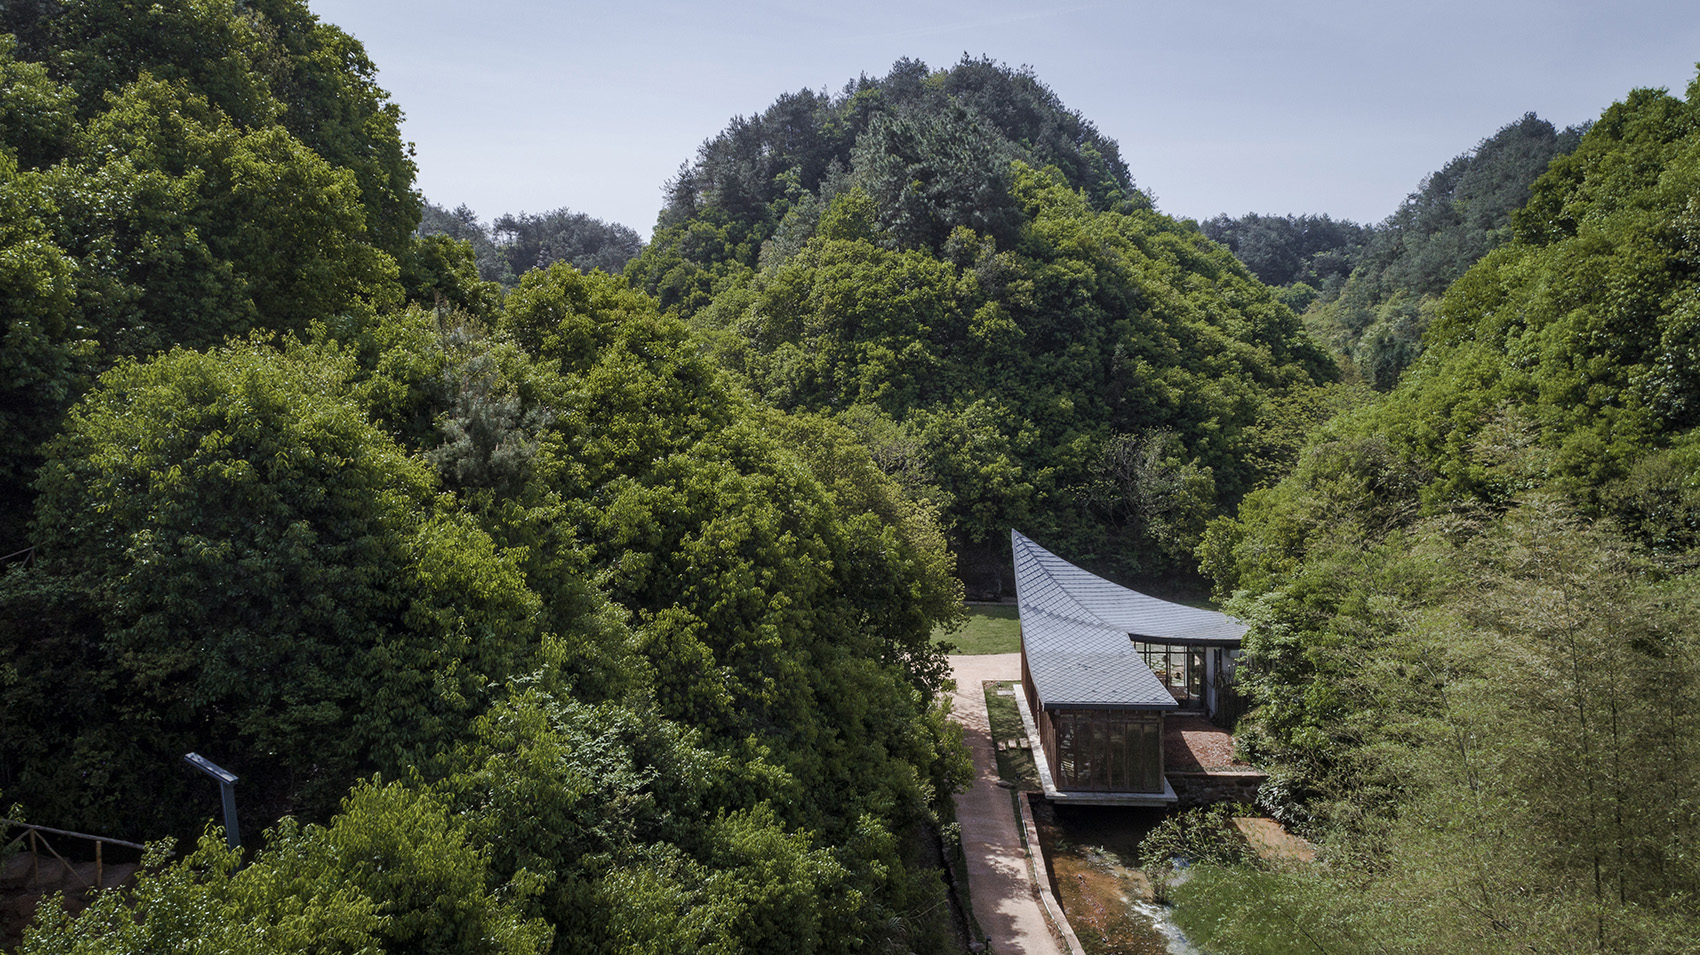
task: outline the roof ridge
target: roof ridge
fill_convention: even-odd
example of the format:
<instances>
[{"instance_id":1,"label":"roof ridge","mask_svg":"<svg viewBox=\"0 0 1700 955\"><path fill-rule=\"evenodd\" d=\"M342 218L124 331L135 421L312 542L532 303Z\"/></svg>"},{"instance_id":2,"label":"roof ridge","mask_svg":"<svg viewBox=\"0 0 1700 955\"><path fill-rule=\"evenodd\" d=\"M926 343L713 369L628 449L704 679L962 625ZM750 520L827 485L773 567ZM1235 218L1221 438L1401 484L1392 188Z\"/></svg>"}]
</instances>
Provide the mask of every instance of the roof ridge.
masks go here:
<instances>
[{"instance_id":1,"label":"roof ridge","mask_svg":"<svg viewBox=\"0 0 1700 955\"><path fill-rule=\"evenodd\" d=\"M1224 646L1237 646L1247 627L1221 612L1168 602L1124 587L1063 560L1018 531L1010 529L1024 652L1029 672L1041 701L1072 706L1122 707L1172 709L1177 705L1171 693L1156 677L1133 641Z\"/></svg>"}]
</instances>

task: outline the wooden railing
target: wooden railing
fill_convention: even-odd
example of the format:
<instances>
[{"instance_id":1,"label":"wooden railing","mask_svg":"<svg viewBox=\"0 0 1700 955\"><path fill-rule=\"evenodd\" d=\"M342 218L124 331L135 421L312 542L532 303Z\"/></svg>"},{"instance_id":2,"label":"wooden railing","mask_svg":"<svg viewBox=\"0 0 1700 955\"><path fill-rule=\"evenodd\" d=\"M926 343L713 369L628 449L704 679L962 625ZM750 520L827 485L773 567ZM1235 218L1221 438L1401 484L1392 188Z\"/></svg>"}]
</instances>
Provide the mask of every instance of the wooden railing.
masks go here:
<instances>
[{"instance_id":1,"label":"wooden railing","mask_svg":"<svg viewBox=\"0 0 1700 955\"><path fill-rule=\"evenodd\" d=\"M104 845L114 845L145 852L146 846L127 841L57 829L6 819L0 819L0 835L15 828L25 830L9 841L0 852L0 858L20 849L31 854L31 872L30 881L37 889L44 885L41 875L42 852L44 848L69 876L82 883L85 889L95 889L104 886ZM94 842L95 879L91 883L54 848L47 835Z\"/></svg>"}]
</instances>

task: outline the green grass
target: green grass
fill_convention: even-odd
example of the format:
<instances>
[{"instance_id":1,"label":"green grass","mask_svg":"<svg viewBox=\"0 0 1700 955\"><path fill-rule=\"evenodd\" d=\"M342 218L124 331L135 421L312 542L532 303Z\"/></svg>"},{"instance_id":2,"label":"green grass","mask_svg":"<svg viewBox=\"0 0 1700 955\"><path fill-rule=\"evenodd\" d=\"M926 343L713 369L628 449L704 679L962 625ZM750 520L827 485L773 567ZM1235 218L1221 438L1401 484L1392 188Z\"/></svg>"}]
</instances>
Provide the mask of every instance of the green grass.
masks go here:
<instances>
[{"instance_id":1,"label":"green grass","mask_svg":"<svg viewBox=\"0 0 1700 955\"><path fill-rule=\"evenodd\" d=\"M989 727L995 747L999 741L1021 739L1025 733L1015 697L1002 695L998 692L1014 689L1018 684L1003 680L985 693ZM996 750L1000 778L1015 785L1018 790L1040 791L1041 786L1031 750L1018 748Z\"/></svg>"},{"instance_id":2,"label":"green grass","mask_svg":"<svg viewBox=\"0 0 1700 955\"><path fill-rule=\"evenodd\" d=\"M1020 645L1020 634L1018 608L1013 605L968 606L969 617L959 630L948 632L941 629L931 635L935 643L949 643L955 645L951 653L969 655L995 654L1018 652Z\"/></svg>"}]
</instances>

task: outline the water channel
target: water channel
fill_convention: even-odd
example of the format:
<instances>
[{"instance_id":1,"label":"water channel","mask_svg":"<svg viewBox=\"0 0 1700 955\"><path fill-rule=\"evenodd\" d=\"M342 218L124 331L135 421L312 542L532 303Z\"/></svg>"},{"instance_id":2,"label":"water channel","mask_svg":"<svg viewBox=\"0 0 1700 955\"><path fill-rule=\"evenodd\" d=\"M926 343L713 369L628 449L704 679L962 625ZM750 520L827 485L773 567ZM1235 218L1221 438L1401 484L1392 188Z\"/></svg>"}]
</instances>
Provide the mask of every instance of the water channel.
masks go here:
<instances>
[{"instance_id":1,"label":"water channel","mask_svg":"<svg viewBox=\"0 0 1700 955\"><path fill-rule=\"evenodd\" d=\"M1032 800L1033 813L1049 875L1067 917L1087 955L1202 955L1171 920L1169 907L1152 902L1151 885L1137 864L1139 842L1164 817L1164 810L1123 807L1054 807L1040 797Z\"/></svg>"}]
</instances>

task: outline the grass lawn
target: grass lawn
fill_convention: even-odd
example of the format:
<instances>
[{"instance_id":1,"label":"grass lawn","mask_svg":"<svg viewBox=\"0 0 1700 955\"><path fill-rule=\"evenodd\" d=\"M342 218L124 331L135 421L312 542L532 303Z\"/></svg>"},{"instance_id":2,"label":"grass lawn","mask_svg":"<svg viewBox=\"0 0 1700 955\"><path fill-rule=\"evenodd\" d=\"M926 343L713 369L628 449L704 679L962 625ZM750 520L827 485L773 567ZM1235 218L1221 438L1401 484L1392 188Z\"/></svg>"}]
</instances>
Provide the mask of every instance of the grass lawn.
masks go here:
<instances>
[{"instance_id":1,"label":"grass lawn","mask_svg":"<svg viewBox=\"0 0 1700 955\"><path fill-rule=\"evenodd\" d=\"M1014 682L1003 681L988 685L985 694L989 727L996 748L999 742L1023 739L1025 733L1015 697L1003 694L1010 691L1019 692ZM1031 749L996 749L1000 778L1015 785L1017 789L1039 792L1041 785Z\"/></svg>"},{"instance_id":2,"label":"grass lawn","mask_svg":"<svg viewBox=\"0 0 1700 955\"><path fill-rule=\"evenodd\" d=\"M939 630L933 633L931 639L936 643L948 642L955 646L950 653L970 655L1013 653L1019 650L1019 625L1018 608L1014 605L980 605L968 607L969 617L962 627L954 632Z\"/></svg>"}]
</instances>

